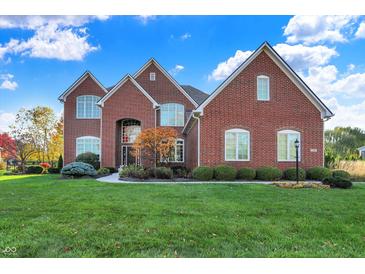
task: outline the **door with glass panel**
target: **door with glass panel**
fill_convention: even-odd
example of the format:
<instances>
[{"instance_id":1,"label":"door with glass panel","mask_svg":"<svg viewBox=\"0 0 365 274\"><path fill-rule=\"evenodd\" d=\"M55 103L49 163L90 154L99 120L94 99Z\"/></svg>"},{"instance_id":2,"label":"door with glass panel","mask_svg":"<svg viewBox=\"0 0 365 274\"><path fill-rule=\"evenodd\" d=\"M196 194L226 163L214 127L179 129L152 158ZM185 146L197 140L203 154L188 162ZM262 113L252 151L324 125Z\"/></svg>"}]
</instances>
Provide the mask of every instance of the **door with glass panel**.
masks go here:
<instances>
[{"instance_id":1,"label":"door with glass panel","mask_svg":"<svg viewBox=\"0 0 365 274\"><path fill-rule=\"evenodd\" d=\"M123 166L128 165L135 164L139 165L140 164L140 160L139 153L133 153L133 149L132 146L137 137L141 131L141 125L140 121L132 119L122 120L121 129L121 163Z\"/></svg>"}]
</instances>

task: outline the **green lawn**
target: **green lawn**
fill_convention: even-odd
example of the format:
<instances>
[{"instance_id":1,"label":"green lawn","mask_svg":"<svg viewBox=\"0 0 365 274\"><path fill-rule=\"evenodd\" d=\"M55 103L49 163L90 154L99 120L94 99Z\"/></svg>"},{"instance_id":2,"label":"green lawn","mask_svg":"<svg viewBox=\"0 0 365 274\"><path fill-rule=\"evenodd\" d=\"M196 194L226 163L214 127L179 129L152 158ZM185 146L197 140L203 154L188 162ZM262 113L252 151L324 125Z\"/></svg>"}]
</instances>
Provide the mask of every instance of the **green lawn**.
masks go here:
<instances>
[{"instance_id":1,"label":"green lawn","mask_svg":"<svg viewBox=\"0 0 365 274\"><path fill-rule=\"evenodd\" d=\"M16 254L0 253L0 257L365 257L365 184L357 184L350 190L281 189L270 185L134 185L112 184L100 183L94 180L61 180L56 175L35 176L0 176L0 250L10 247L16 247Z\"/></svg>"}]
</instances>

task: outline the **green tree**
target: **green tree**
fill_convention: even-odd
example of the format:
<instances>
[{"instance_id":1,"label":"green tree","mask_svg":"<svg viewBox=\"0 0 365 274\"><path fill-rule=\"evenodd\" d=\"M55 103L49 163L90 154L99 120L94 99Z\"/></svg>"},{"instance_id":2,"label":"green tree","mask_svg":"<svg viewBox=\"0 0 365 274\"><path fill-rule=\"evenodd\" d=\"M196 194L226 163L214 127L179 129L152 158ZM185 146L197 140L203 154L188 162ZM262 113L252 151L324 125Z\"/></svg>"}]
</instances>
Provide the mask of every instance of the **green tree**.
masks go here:
<instances>
[{"instance_id":1,"label":"green tree","mask_svg":"<svg viewBox=\"0 0 365 274\"><path fill-rule=\"evenodd\" d=\"M339 160L354 160L359 159L358 148L365 145L365 131L359 128L343 127L337 127L333 129L325 131L325 157L327 165Z\"/></svg>"}]
</instances>

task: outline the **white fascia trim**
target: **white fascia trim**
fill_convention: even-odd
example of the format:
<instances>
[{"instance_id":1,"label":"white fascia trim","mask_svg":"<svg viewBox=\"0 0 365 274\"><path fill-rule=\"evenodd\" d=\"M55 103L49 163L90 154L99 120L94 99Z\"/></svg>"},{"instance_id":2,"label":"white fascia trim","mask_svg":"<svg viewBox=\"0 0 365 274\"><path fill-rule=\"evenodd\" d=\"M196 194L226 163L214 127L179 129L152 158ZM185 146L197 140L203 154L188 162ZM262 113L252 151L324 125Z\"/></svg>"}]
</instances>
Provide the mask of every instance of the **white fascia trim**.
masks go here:
<instances>
[{"instance_id":1,"label":"white fascia trim","mask_svg":"<svg viewBox=\"0 0 365 274\"><path fill-rule=\"evenodd\" d=\"M62 102L66 102L66 100L67 96L73 92L83 81L87 79L88 76L90 76L102 89L105 93L109 93L108 92L106 89L97 79L90 71L85 71L67 90L58 97L58 101L59 100Z\"/></svg>"},{"instance_id":2,"label":"white fascia trim","mask_svg":"<svg viewBox=\"0 0 365 274\"><path fill-rule=\"evenodd\" d=\"M334 116L320 100L313 93L304 83L282 59L272 48L267 42L265 42L247 59L215 90L197 109L199 111L203 114L204 107L207 105L232 81L264 50L269 56L283 71L296 85L319 110L321 114L322 119L327 118Z\"/></svg>"},{"instance_id":3,"label":"white fascia trim","mask_svg":"<svg viewBox=\"0 0 365 274\"><path fill-rule=\"evenodd\" d=\"M190 102L196 107L198 107L198 105L189 95L167 71L153 58L151 58L148 62L139 69L133 76L136 79L151 63L155 64L158 69L167 77L184 96L187 97Z\"/></svg>"},{"instance_id":4,"label":"white fascia trim","mask_svg":"<svg viewBox=\"0 0 365 274\"><path fill-rule=\"evenodd\" d=\"M105 102L128 80L130 80L137 88L140 91L150 100L153 105L154 108L158 107L159 105L142 87L138 84L130 74L128 74L122 78L113 88L110 92L100 99L96 104L102 107L103 107Z\"/></svg>"},{"instance_id":5,"label":"white fascia trim","mask_svg":"<svg viewBox=\"0 0 365 274\"><path fill-rule=\"evenodd\" d=\"M189 123L192 118L196 119L199 118L200 114L200 112L197 112L193 110L190 114L182 130L182 134L183 132L184 134L187 129L187 127ZM188 133L187 131L186 133Z\"/></svg>"}]
</instances>

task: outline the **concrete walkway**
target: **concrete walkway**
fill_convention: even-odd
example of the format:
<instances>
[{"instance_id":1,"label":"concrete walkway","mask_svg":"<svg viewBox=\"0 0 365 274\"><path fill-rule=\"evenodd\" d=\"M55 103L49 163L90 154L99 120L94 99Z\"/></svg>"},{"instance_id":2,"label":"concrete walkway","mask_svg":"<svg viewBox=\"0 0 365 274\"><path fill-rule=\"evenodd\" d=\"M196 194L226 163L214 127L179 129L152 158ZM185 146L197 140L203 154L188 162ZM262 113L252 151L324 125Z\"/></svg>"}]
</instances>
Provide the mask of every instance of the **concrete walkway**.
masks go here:
<instances>
[{"instance_id":1,"label":"concrete walkway","mask_svg":"<svg viewBox=\"0 0 365 274\"><path fill-rule=\"evenodd\" d=\"M108 183L130 184L270 184L274 183L270 181L182 181L167 181L169 180L163 181L135 181L123 180L119 180L119 175L118 173L114 173L110 175L96 179L98 180L96 181Z\"/></svg>"}]
</instances>

